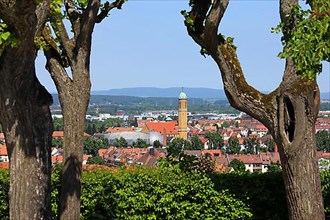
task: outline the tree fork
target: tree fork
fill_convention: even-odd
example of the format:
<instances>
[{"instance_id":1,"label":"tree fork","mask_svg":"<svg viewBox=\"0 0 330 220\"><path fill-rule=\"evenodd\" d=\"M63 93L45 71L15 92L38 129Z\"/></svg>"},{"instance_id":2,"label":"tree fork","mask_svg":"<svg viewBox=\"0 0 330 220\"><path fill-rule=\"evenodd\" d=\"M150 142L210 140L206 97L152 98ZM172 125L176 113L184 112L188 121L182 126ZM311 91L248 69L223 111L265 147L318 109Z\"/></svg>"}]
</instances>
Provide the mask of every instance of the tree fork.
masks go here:
<instances>
[{"instance_id":1,"label":"tree fork","mask_svg":"<svg viewBox=\"0 0 330 220\"><path fill-rule=\"evenodd\" d=\"M196 9L198 4L193 4L191 12L188 14L189 19L193 21L193 27L186 16L186 22L188 33L196 43L206 50L209 55L214 59L220 69L225 92L231 105L239 110L243 111L262 122L270 131L279 149L283 170L289 213L289 219L299 219L304 220L311 219L324 220L324 213L319 172L317 163L315 141L315 123L318 112L320 99L318 88L316 82L298 76L295 64L289 59L286 60L286 66L282 82L278 88L269 94L263 94L258 91L249 85L246 81L234 48L231 44L217 34L219 24L229 2L229 0L214 0L209 10L203 10L206 14L202 14L203 21L196 20L195 12L200 10ZM298 4L298 0L280 0L280 14L283 22L285 23L286 16L291 12L291 5ZM196 23L200 25L196 32Z\"/></svg>"}]
</instances>

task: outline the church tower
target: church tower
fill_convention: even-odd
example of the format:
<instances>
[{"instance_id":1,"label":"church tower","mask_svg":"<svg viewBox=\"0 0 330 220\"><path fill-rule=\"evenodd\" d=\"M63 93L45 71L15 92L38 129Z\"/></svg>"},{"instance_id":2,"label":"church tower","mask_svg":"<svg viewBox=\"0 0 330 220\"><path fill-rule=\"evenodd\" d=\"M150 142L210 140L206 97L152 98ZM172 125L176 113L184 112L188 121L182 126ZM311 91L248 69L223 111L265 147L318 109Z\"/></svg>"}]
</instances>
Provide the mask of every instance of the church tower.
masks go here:
<instances>
[{"instance_id":1,"label":"church tower","mask_svg":"<svg viewBox=\"0 0 330 220\"><path fill-rule=\"evenodd\" d=\"M178 114L178 127L179 137L184 139L187 140L187 95L182 91L179 96Z\"/></svg>"}]
</instances>

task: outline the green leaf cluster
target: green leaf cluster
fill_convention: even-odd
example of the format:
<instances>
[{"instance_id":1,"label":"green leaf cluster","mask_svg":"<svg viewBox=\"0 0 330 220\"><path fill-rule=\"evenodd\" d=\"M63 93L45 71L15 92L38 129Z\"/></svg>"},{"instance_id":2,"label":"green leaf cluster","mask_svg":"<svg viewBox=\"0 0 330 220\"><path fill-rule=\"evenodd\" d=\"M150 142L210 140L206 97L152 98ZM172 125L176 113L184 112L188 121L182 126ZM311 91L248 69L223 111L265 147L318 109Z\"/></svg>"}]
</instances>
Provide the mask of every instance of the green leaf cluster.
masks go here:
<instances>
[{"instance_id":1,"label":"green leaf cluster","mask_svg":"<svg viewBox=\"0 0 330 220\"><path fill-rule=\"evenodd\" d=\"M330 132L326 130L321 130L316 133L316 142L317 150L320 151L330 152Z\"/></svg>"},{"instance_id":2,"label":"green leaf cluster","mask_svg":"<svg viewBox=\"0 0 330 220\"><path fill-rule=\"evenodd\" d=\"M3 23L0 19L0 49L2 49L7 46L13 47L17 46L17 41L15 37L10 31L8 28L7 24Z\"/></svg>"},{"instance_id":3,"label":"green leaf cluster","mask_svg":"<svg viewBox=\"0 0 330 220\"><path fill-rule=\"evenodd\" d=\"M9 174L8 170L2 169L0 169L0 219L4 219L5 220L9 219L9 199L8 195L9 189Z\"/></svg>"},{"instance_id":4,"label":"green leaf cluster","mask_svg":"<svg viewBox=\"0 0 330 220\"><path fill-rule=\"evenodd\" d=\"M325 171L321 172L321 184L323 195L325 211L329 216L330 212L330 170L323 170Z\"/></svg>"},{"instance_id":5,"label":"green leaf cluster","mask_svg":"<svg viewBox=\"0 0 330 220\"><path fill-rule=\"evenodd\" d=\"M272 32L277 32L275 33L283 32L284 36L282 37L283 51L279 53L279 58L290 58L295 62L299 74L310 79L315 79L318 74L322 71L322 61L330 61L330 6L330 1L318 0L314 0L312 10L304 10L298 5L292 6L292 13L288 18L288 22L285 24L281 23L277 27L272 29Z\"/></svg>"},{"instance_id":6,"label":"green leaf cluster","mask_svg":"<svg viewBox=\"0 0 330 220\"><path fill-rule=\"evenodd\" d=\"M105 149L109 147L109 143L108 139L104 138L93 137L91 138L84 138L84 142L83 149L84 154L91 155L94 157L98 156L98 150L101 149Z\"/></svg>"},{"instance_id":7,"label":"green leaf cluster","mask_svg":"<svg viewBox=\"0 0 330 220\"><path fill-rule=\"evenodd\" d=\"M233 168L234 171L237 172L244 172L245 170L245 164L240 160L235 158L235 159L232 160L229 164L230 167Z\"/></svg>"},{"instance_id":8,"label":"green leaf cluster","mask_svg":"<svg viewBox=\"0 0 330 220\"><path fill-rule=\"evenodd\" d=\"M185 20L184 19L184 23L189 30L194 31L195 29L194 25L194 21L190 16L189 12L185 11L187 10L182 10L181 13L183 16Z\"/></svg>"},{"instance_id":9,"label":"green leaf cluster","mask_svg":"<svg viewBox=\"0 0 330 220\"><path fill-rule=\"evenodd\" d=\"M218 192L213 189L214 185L207 176L198 174L186 174L177 169L146 169L122 170L117 173L107 172L94 172L96 171L85 172L83 176L82 219L250 219L252 216L247 207L242 202L225 192Z\"/></svg>"}]
</instances>

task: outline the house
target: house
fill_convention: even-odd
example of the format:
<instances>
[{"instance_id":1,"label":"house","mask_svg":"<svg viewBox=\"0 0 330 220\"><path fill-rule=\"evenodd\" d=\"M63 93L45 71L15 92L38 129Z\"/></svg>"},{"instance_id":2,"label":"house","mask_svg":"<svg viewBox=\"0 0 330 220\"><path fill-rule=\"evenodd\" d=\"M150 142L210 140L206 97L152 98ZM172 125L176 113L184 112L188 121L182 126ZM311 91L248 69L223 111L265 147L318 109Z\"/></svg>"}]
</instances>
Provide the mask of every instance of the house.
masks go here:
<instances>
[{"instance_id":1,"label":"house","mask_svg":"<svg viewBox=\"0 0 330 220\"><path fill-rule=\"evenodd\" d=\"M143 165L149 167L154 167L158 165L158 162L160 158L164 158L166 157L164 153L155 148L151 147L149 147L147 152L139 158L136 162L136 164Z\"/></svg>"},{"instance_id":2,"label":"house","mask_svg":"<svg viewBox=\"0 0 330 220\"><path fill-rule=\"evenodd\" d=\"M109 147L111 148L99 150L99 155L105 160L108 165L113 166L118 166L122 164L127 165L131 165L136 164L146 166L156 166L159 159L161 158L165 158L166 154L159 149L153 148L154 147L144 148L123 148Z\"/></svg>"},{"instance_id":3,"label":"house","mask_svg":"<svg viewBox=\"0 0 330 220\"><path fill-rule=\"evenodd\" d=\"M229 164L232 160L237 159L241 161L245 164L245 169L246 171L250 171L251 173L256 172L266 172L267 170L267 165L263 164L260 155L244 155L240 154L236 155L228 154L227 157Z\"/></svg>"},{"instance_id":4,"label":"house","mask_svg":"<svg viewBox=\"0 0 330 220\"><path fill-rule=\"evenodd\" d=\"M0 148L0 169L9 169L9 159L8 155L7 148L5 145L1 145Z\"/></svg>"},{"instance_id":5,"label":"house","mask_svg":"<svg viewBox=\"0 0 330 220\"><path fill-rule=\"evenodd\" d=\"M8 155L7 148L5 145L1 145L0 148L0 162L5 162L9 163L9 159Z\"/></svg>"},{"instance_id":6,"label":"house","mask_svg":"<svg viewBox=\"0 0 330 220\"><path fill-rule=\"evenodd\" d=\"M328 130L326 131L330 132L330 118L318 118L315 124L316 133L317 132L321 130Z\"/></svg>"}]
</instances>

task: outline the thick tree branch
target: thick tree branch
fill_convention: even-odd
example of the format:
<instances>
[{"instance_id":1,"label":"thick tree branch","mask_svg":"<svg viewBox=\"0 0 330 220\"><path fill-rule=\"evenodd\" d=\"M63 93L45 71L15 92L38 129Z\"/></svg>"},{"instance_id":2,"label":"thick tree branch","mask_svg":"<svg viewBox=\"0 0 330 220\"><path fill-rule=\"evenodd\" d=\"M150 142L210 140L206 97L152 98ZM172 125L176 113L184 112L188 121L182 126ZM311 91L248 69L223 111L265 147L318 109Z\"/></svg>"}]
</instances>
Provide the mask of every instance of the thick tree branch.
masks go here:
<instances>
[{"instance_id":1,"label":"thick tree branch","mask_svg":"<svg viewBox=\"0 0 330 220\"><path fill-rule=\"evenodd\" d=\"M73 31L75 36L79 35L80 27L80 17L81 15L76 8L74 0L64 0L64 4L65 6L66 12L68 15L69 20L71 24L72 28Z\"/></svg>"},{"instance_id":2,"label":"thick tree branch","mask_svg":"<svg viewBox=\"0 0 330 220\"><path fill-rule=\"evenodd\" d=\"M51 49L53 50L52 52L53 56L58 57L58 59L61 64L64 68L67 67L69 67L69 63L68 58L65 54L63 56L63 51L57 44L51 32L51 30L49 26L45 26L42 35L44 39L47 44L47 47L43 50L47 50Z\"/></svg>"},{"instance_id":3,"label":"thick tree branch","mask_svg":"<svg viewBox=\"0 0 330 220\"><path fill-rule=\"evenodd\" d=\"M40 36L41 35L45 24L49 15L49 12L50 0L45 0L41 2L37 5L36 12L36 14L38 19L37 19L38 21L36 29L36 36ZM48 10L45 10L46 9Z\"/></svg>"},{"instance_id":4,"label":"thick tree branch","mask_svg":"<svg viewBox=\"0 0 330 220\"><path fill-rule=\"evenodd\" d=\"M124 4L124 0L116 0L116 1L111 3L111 4L107 1L104 5L104 7L98 15L96 19L96 23L98 23L102 22L103 19L107 17L110 11L115 8L120 9L121 9L123 4Z\"/></svg>"},{"instance_id":5,"label":"thick tree branch","mask_svg":"<svg viewBox=\"0 0 330 220\"><path fill-rule=\"evenodd\" d=\"M73 39L70 39L67 32L65 25L63 24L63 20L60 18L54 18L55 20L52 25L53 28L55 32L56 37L59 39L60 43L63 48L65 54L68 58L69 61L71 61L73 57L73 50L74 46Z\"/></svg>"},{"instance_id":6,"label":"thick tree branch","mask_svg":"<svg viewBox=\"0 0 330 220\"><path fill-rule=\"evenodd\" d=\"M235 50L232 45L226 42L223 38L218 36L218 29L221 20L230 0L225 1L215 0L212 5L208 15L201 14L201 10L204 13L208 12L203 5L203 10L196 8L202 4L196 1L189 14L190 18L194 20L194 29L187 27L189 35L202 47L206 49L219 66L223 80L224 88L227 96L231 104L236 108L249 114L264 123L269 128L273 120L272 116L276 110L268 104L271 102L276 102L275 95L274 97L275 92L268 95L263 94L249 85L246 81ZM203 18L203 21L199 20L196 22L196 18ZM206 24L201 29L200 25L204 23ZM205 0L203 4L207 4Z\"/></svg>"},{"instance_id":7,"label":"thick tree branch","mask_svg":"<svg viewBox=\"0 0 330 220\"><path fill-rule=\"evenodd\" d=\"M281 21L285 23L287 22L288 18L288 17L291 13L292 9L292 6L295 5L299 4L299 0L280 0L280 13Z\"/></svg>"},{"instance_id":8,"label":"thick tree branch","mask_svg":"<svg viewBox=\"0 0 330 220\"><path fill-rule=\"evenodd\" d=\"M60 93L65 89L71 88L72 83L73 83L66 71L61 64L62 62L61 58L55 49L51 47L47 50L44 50L44 53L47 59L46 68L50 74L55 84L58 91L58 93Z\"/></svg>"},{"instance_id":9,"label":"thick tree branch","mask_svg":"<svg viewBox=\"0 0 330 220\"><path fill-rule=\"evenodd\" d=\"M219 41L218 36L218 28L221 20L224 14L229 3L229 0L222 1L220 0L215 0L212 5L210 12L207 17L205 21L205 25L204 38L208 39L205 43L210 45L207 47L211 47L215 48L216 46L214 45L218 45Z\"/></svg>"},{"instance_id":10,"label":"thick tree branch","mask_svg":"<svg viewBox=\"0 0 330 220\"><path fill-rule=\"evenodd\" d=\"M88 3L87 7L82 16L80 28L80 33L77 39L77 45L85 45L86 43L88 44L91 39L92 34L95 24L98 11L100 7L100 0L90 0Z\"/></svg>"}]
</instances>

